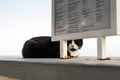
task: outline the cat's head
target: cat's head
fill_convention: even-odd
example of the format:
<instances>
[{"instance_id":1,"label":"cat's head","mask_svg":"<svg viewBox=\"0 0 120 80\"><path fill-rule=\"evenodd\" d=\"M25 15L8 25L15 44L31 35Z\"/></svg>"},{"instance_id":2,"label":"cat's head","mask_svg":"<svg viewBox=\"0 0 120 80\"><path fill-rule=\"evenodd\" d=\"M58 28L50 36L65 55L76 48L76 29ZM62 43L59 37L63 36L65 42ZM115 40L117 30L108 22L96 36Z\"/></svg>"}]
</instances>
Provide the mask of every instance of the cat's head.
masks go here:
<instances>
[{"instance_id":1,"label":"cat's head","mask_svg":"<svg viewBox=\"0 0 120 80\"><path fill-rule=\"evenodd\" d=\"M70 56L75 57L79 56L80 52L79 54L79 51L83 44L83 39L79 39L75 40L69 40L67 41L68 49L68 50L70 54Z\"/></svg>"}]
</instances>

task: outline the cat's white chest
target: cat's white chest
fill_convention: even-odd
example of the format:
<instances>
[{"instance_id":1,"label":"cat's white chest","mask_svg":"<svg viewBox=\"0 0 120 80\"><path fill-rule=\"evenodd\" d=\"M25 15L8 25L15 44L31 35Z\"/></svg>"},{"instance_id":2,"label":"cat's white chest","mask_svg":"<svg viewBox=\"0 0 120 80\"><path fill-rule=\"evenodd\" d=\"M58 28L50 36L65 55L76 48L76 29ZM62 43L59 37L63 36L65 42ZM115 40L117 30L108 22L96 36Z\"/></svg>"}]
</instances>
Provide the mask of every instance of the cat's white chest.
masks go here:
<instances>
[{"instance_id":1,"label":"cat's white chest","mask_svg":"<svg viewBox=\"0 0 120 80\"><path fill-rule=\"evenodd\" d=\"M78 57L80 54L80 50L76 50L78 51L69 51L71 56L74 57Z\"/></svg>"}]
</instances>

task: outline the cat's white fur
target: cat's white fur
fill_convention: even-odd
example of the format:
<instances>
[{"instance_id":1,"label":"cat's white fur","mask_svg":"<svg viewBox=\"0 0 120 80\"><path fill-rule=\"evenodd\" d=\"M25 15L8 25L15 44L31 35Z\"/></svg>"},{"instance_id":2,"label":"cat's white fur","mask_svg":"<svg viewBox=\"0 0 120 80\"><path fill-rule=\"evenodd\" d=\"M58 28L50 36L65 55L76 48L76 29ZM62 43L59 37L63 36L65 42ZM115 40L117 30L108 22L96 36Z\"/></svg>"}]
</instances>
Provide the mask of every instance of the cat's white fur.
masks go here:
<instances>
[{"instance_id":1,"label":"cat's white fur","mask_svg":"<svg viewBox=\"0 0 120 80\"><path fill-rule=\"evenodd\" d=\"M76 45L73 39L72 42L72 43L68 45L68 51L69 51L71 56L76 57L78 57L80 54L80 50L77 45L77 43ZM70 49L77 49L75 51L71 51Z\"/></svg>"}]
</instances>

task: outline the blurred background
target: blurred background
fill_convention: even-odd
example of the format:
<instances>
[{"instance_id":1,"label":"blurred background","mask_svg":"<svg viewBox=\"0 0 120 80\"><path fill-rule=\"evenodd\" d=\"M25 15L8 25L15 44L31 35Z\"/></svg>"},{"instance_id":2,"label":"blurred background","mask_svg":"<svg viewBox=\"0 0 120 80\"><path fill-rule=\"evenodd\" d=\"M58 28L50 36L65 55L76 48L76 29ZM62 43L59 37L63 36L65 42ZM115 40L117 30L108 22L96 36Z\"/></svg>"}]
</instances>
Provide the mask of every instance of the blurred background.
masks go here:
<instances>
[{"instance_id":1,"label":"blurred background","mask_svg":"<svg viewBox=\"0 0 120 80\"><path fill-rule=\"evenodd\" d=\"M13 55L17 56L21 56L21 50L25 41L33 37L38 36L51 36L51 0L0 0L0 56L13 56ZM112 37L107 37L107 44L106 42L107 48L107 56L118 57L120 57L120 36L114 36ZM90 38L88 39L84 39L84 44L82 48L81 49L81 56L97 56L97 42L96 38Z\"/></svg>"}]
</instances>

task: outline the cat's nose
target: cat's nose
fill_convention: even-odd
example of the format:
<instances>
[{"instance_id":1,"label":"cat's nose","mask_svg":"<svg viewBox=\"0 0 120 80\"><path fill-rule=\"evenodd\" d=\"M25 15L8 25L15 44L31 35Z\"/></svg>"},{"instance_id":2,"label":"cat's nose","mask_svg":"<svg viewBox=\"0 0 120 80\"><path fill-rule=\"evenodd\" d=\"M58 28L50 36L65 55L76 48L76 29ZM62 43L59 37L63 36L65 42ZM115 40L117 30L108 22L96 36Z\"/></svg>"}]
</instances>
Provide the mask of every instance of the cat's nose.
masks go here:
<instances>
[{"instance_id":1,"label":"cat's nose","mask_svg":"<svg viewBox=\"0 0 120 80\"><path fill-rule=\"evenodd\" d=\"M74 45L71 45L72 48L74 48Z\"/></svg>"}]
</instances>

